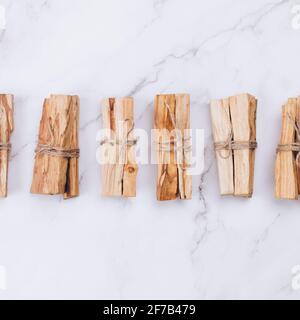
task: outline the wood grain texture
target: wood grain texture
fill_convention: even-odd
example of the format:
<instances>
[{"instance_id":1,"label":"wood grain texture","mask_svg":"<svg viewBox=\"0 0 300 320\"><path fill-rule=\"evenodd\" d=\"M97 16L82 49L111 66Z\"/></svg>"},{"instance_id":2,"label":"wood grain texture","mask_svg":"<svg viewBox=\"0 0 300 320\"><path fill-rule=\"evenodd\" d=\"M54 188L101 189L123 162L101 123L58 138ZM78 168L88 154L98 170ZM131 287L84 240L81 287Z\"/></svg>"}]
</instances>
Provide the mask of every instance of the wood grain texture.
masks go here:
<instances>
[{"instance_id":1,"label":"wood grain texture","mask_svg":"<svg viewBox=\"0 0 300 320\"><path fill-rule=\"evenodd\" d=\"M103 124L104 128L110 130L110 136L106 138L113 143L105 143L104 145L108 153L108 163L101 166L102 168L102 196L111 196L136 197L136 180L138 169L135 158L135 143L131 143L135 140L133 131L134 127L134 100L130 97L126 97L124 98L112 98L104 99L102 105Z\"/></svg>"},{"instance_id":2,"label":"wood grain texture","mask_svg":"<svg viewBox=\"0 0 300 320\"><path fill-rule=\"evenodd\" d=\"M186 136L186 130L190 130L190 99L188 94L167 94L165 95L158 95L155 97L154 110L154 117L155 139L156 143L158 164L157 179L157 199L161 201L166 200L173 200L178 197L181 199L191 199L192 195L192 176L186 173L190 163L190 152L186 147L190 146L190 141Z\"/></svg>"},{"instance_id":3,"label":"wood grain texture","mask_svg":"<svg viewBox=\"0 0 300 320\"><path fill-rule=\"evenodd\" d=\"M214 142L218 144L224 144L228 143L227 149L220 150L216 150L216 155L218 170L220 195L230 195L246 197L251 197L253 193L254 165L255 159L255 150L248 148L243 148L231 150L229 147L230 142L235 144L256 141L256 118L257 100L249 94L242 94L219 100L212 100L211 105L211 118Z\"/></svg>"},{"instance_id":4,"label":"wood grain texture","mask_svg":"<svg viewBox=\"0 0 300 320\"><path fill-rule=\"evenodd\" d=\"M13 95L7 94L0 94L0 143L6 145L10 143L10 137L12 132L14 128L13 113L14 106L13 105ZM7 197L8 172L9 156L9 150L4 148L3 150L0 150L0 197Z\"/></svg>"},{"instance_id":5,"label":"wood grain texture","mask_svg":"<svg viewBox=\"0 0 300 320\"><path fill-rule=\"evenodd\" d=\"M300 97L298 97L295 102L296 104L296 123L300 124ZM300 194L300 166L298 165L296 165L297 179L297 186L298 194ZM296 133L295 136L295 141L298 143L300 143L300 135Z\"/></svg>"},{"instance_id":6,"label":"wood grain texture","mask_svg":"<svg viewBox=\"0 0 300 320\"><path fill-rule=\"evenodd\" d=\"M79 147L78 137L79 117L79 100L78 96L59 95L51 95L49 99L45 99L43 109L42 117L40 122L40 126L38 142L39 145L47 145L56 148L61 148L65 150L78 149ZM31 189L31 193L40 194L63 194L65 200L79 195L79 158L73 158L51 155L43 153L36 153L35 162Z\"/></svg>"},{"instance_id":7,"label":"wood grain texture","mask_svg":"<svg viewBox=\"0 0 300 320\"><path fill-rule=\"evenodd\" d=\"M293 151L281 151L277 153L276 157L275 170L275 194L276 198L280 199L297 200L299 191L298 186L297 170L295 160L295 155ZM296 134L295 129L296 119L299 117L298 100L297 98L290 98L287 103L282 109L282 127L281 131L280 144L293 144L296 140Z\"/></svg>"},{"instance_id":8,"label":"wood grain texture","mask_svg":"<svg viewBox=\"0 0 300 320\"><path fill-rule=\"evenodd\" d=\"M219 100L211 100L211 119L212 123L213 137L215 142L220 142L227 141L231 134L231 125L229 105L229 99L223 99ZM234 181L233 158L233 153L230 151L224 150L220 150L216 152L216 156L218 171L220 195L234 195Z\"/></svg>"},{"instance_id":9,"label":"wood grain texture","mask_svg":"<svg viewBox=\"0 0 300 320\"><path fill-rule=\"evenodd\" d=\"M248 94L242 94L230 98L230 110L233 135L233 140L237 142L240 141L256 141L256 112L257 102L255 98ZM234 150L234 184L235 188L234 195L236 196L251 197L253 193L254 162L255 156L255 150L247 149L241 150Z\"/></svg>"}]
</instances>

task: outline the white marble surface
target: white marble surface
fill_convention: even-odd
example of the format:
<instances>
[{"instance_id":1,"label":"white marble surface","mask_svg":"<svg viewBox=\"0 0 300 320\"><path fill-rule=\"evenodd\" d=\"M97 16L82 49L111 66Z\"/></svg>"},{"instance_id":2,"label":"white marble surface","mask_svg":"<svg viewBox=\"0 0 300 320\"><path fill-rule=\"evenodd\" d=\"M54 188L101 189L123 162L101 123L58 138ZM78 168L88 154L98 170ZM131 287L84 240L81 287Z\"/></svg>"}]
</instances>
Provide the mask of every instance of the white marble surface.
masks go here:
<instances>
[{"instance_id":1,"label":"white marble surface","mask_svg":"<svg viewBox=\"0 0 300 320\"><path fill-rule=\"evenodd\" d=\"M6 29L0 32L0 91L15 94L15 131L12 137L13 148L9 180L9 198L0 201L0 264L6 271L6 290L0 289L0 299L25 298L143 299L147 298L190 299L300 298L300 291L292 289L292 268L300 263L300 202L276 201L273 196L273 173L275 150L280 130L280 110L287 97L300 95L300 30L292 27L292 7L296 2L285 0L213 0L209 1L189 0L0 0L0 4L6 8ZM99 196L100 184L99 168L95 158L95 135L101 124L99 102L102 97L134 95L136 107L136 126L150 130L152 123L153 96L163 92L186 92L191 94L192 128L205 128L206 144L205 172L193 180L193 201L160 203L155 200L155 166L147 165L140 167L137 198L128 200L116 199L103 199ZM82 155L80 161L81 197L63 202L59 197L36 196L29 194L35 146L43 99L51 93L79 94L81 101L81 125L80 136ZM259 101L257 124L258 149L255 172L255 191L252 200L219 197L215 162L212 150L208 101L212 99L246 91L256 95Z\"/></svg>"}]
</instances>

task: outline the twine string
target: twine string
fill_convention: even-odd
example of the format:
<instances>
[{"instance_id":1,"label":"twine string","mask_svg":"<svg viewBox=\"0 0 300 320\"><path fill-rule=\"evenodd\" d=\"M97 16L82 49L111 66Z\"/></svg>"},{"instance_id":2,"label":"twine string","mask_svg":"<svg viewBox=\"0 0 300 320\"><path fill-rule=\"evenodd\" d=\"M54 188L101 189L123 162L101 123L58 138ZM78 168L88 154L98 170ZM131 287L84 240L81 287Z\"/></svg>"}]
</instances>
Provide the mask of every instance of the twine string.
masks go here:
<instances>
[{"instance_id":1,"label":"twine string","mask_svg":"<svg viewBox=\"0 0 300 320\"><path fill-rule=\"evenodd\" d=\"M257 142L252 140L248 141L234 141L233 138L232 132L230 132L226 141L219 142L215 142L214 145L216 151L222 159L228 159L230 156L232 151L237 150L246 150L244 149L255 150L257 147ZM222 151L227 151L226 155L222 154L221 150Z\"/></svg>"},{"instance_id":2,"label":"twine string","mask_svg":"<svg viewBox=\"0 0 300 320\"><path fill-rule=\"evenodd\" d=\"M192 138L190 137L192 136L186 137L179 137L178 132L182 131L177 127L176 122L169 105L166 102L165 105L166 107L172 123L173 128L174 126L176 138L170 141L157 141L156 143L159 147L158 151L160 151L171 152L172 150L177 151L182 151L185 153L192 151L192 147L190 143Z\"/></svg>"},{"instance_id":3,"label":"twine string","mask_svg":"<svg viewBox=\"0 0 300 320\"><path fill-rule=\"evenodd\" d=\"M224 108L220 109L224 110L230 131L228 135L228 138L224 141L218 141L214 143L214 146L215 150L222 159L227 159L232 155L232 151L237 150L255 150L257 147L257 143L255 140L243 141L235 141L233 135L232 128L230 120L230 115L227 114ZM226 151L225 155L222 151Z\"/></svg>"},{"instance_id":4,"label":"twine string","mask_svg":"<svg viewBox=\"0 0 300 320\"><path fill-rule=\"evenodd\" d=\"M79 149L66 149L49 145L38 144L38 145L35 150L35 153L38 154L45 154L53 156L68 158L79 158L80 153Z\"/></svg>"},{"instance_id":5,"label":"twine string","mask_svg":"<svg viewBox=\"0 0 300 320\"><path fill-rule=\"evenodd\" d=\"M67 149L60 147L54 146L54 133L51 127L50 122L50 118L47 123L47 127L50 135L50 144L38 144L35 150L36 155L37 154L45 154L58 157L71 158L79 158L80 154L80 150L77 148L71 149Z\"/></svg>"},{"instance_id":6,"label":"twine string","mask_svg":"<svg viewBox=\"0 0 300 320\"><path fill-rule=\"evenodd\" d=\"M118 138L113 139L111 138L105 137L99 142L100 146L107 144L111 145L112 146L120 146L120 149L119 154L122 154L126 149L126 147L131 147L136 145L138 141L138 138L130 139L129 138L130 134L133 132L134 128L134 123L132 120L132 124L130 130L128 131L125 139L116 139ZM128 162L127 161L127 159L123 159L126 160L125 163L123 164L122 162L122 169L120 174L119 181L121 184L123 181L124 172L125 168L125 165L123 165ZM130 121L130 119L125 119L124 122ZM127 157L127 154L125 154L125 157Z\"/></svg>"},{"instance_id":7,"label":"twine string","mask_svg":"<svg viewBox=\"0 0 300 320\"><path fill-rule=\"evenodd\" d=\"M294 129L296 132L298 140L300 140L300 127L299 120L298 122L295 118L294 120L292 116L289 111L287 114L288 118L293 125L294 127Z\"/></svg>"},{"instance_id":8,"label":"twine string","mask_svg":"<svg viewBox=\"0 0 300 320\"><path fill-rule=\"evenodd\" d=\"M297 138L299 141L299 142L295 142L286 144L280 144L277 146L276 153L283 152L296 152L297 154L295 160L297 166L300 167L300 124L295 118L294 120L292 116L289 111L287 114L288 120L292 123L297 136Z\"/></svg>"},{"instance_id":9,"label":"twine string","mask_svg":"<svg viewBox=\"0 0 300 320\"><path fill-rule=\"evenodd\" d=\"M131 134L134 129L134 122L132 122L132 125L126 136L126 139L116 139L118 138L113 139L111 138L105 137L101 140L100 141L100 146L104 145L105 144L109 144L112 146L116 145L120 145L121 146L121 150L126 147L128 146L131 147L136 145L138 141L138 138L130 139L129 140L129 135ZM125 119L125 123L127 121L130 121L130 119Z\"/></svg>"},{"instance_id":10,"label":"twine string","mask_svg":"<svg viewBox=\"0 0 300 320\"><path fill-rule=\"evenodd\" d=\"M0 142L0 150L4 150L8 151L8 154L11 150L11 146L12 147L11 143L7 142L9 143L2 142L1 144ZM3 109L0 109L0 120L5 114L4 112Z\"/></svg>"},{"instance_id":11,"label":"twine string","mask_svg":"<svg viewBox=\"0 0 300 320\"><path fill-rule=\"evenodd\" d=\"M191 136L186 137L182 137L181 132L181 131L176 124L176 122L173 114L169 105L165 102L164 104L168 112L168 114L171 120L172 126L174 127L175 133L175 138L174 138L170 141L171 140L165 141L158 141L154 142L158 145L158 150L156 151L169 152L174 151L178 157L178 152L182 152L184 156L185 155L185 154L189 154L192 150L191 140L192 140ZM184 165L180 159L179 160L180 163L176 163L178 164L180 169L183 171L187 170L190 166L184 162ZM184 157L183 158L182 160L184 160Z\"/></svg>"},{"instance_id":12,"label":"twine string","mask_svg":"<svg viewBox=\"0 0 300 320\"><path fill-rule=\"evenodd\" d=\"M182 138L183 144L178 146L178 142L174 140L170 141L159 141L155 143L159 146L158 151L168 152L175 151L181 151L181 150L186 153L192 151L192 147L190 143L189 142L191 141L191 137L184 137L186 138Z\"/></svg>"},{"instance_id":13,"label":"twine string","mask_svg":"<svg viewBox=\"0 0 300 320\"><path fill-rule=\"evenodd\" d=\"M0 143L0 150L7 150L9 153L11 150L11 144L9 143Z\"/></svg>"}]
</instances>

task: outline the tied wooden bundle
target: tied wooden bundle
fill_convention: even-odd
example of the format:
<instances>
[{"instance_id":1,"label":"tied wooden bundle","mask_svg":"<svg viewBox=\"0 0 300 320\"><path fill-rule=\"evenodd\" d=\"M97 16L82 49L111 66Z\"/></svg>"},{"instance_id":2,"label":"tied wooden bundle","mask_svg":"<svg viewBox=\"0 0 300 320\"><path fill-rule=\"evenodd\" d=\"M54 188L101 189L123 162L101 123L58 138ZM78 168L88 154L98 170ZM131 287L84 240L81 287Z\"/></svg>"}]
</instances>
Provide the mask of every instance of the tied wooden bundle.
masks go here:
<instances>
[{"instance_id":1,"label":"tied wooden bundle","mask_svg":"<svg viewBox=\"0 0 300 320\"><path fill-rule=\"evenodd\" d=\"M161 201L178 199L192 199L192 176L188 174L188 169L190 165L191 149L190 124L190 98L188 94L166 94L156 96L154 106L154 140L157 153L158 166L157 177L157 186L156 190L157 196L157 200Z\"/></svg>"},{"instance_id":2,"label":"tied wooden bundle","mask_svg":"<svg viewBox=\"0 0 300 320\"><path fill-rule=\"evenodd\" d=\"M72 198L79 195L79 172L78 174L79 164L78 130L79 122L79 97L66 95L52 95L44 101L42 117L40 123L38 142L36 149L35 163L31 188L31 193L38 194L51 194L49 195L63 194L64 199Z\"/></svg>"},{"instance_id":3,"label":"tied wooden bundle","mask_svg":"<svg viewBox=\"0 0 300 320\"><path fill-rule=\"evenodd\" d=\"M7 192L8 170L9 154L11 149L10 138L12 132L14 128L13 115L13 95L7 94L0 94L0 197L7 197Z\"/></svg>"},{"instance_id":4,"label":"tied wooden bundle","mask_svg":"<svg viewBox=\"0 0 300 320\"><path fill-rule=\"evenodd\" d=\"M223 99L211 101L211 116L214 142L218 169L219 183L219 187L221 195L230 195L246 197L251 197L253 193L254 165L255 157L255 150L257 146L256 139L256 116L257 102L256 98L248 94L242 94Z\"/></svg>"},{"instance_id":5,"label":"tied wooden bundle","mask_svg":"<svg viewBox=\"0 0 300 320\"><path fill-rule=\"evenodd\" d=\"M107 132L107 134L100 142L101 147L104 148L107 157L105 163L101 165L102 181L102 196L111 196L136 197L136 180L138 168L135 158L135 146L138 140L134 138L134 103L133 98L129 97L123 98L108 98L103 100L102 105L103 124L104 128Z\"/></svg>"},{"instance_id":6,"label":"tied wooden bundle","mask_svg":"<svg viewBox=\"0 0 300 320\"><path fill-rule=\"evenodd\" d=\"M277 150L275 168L275 194L276 198L281 199L297 200L300 192L300 97L296 98L289 98L287 103L282 107L282 125L280 141Z\"/></svg>"}]
</instances>

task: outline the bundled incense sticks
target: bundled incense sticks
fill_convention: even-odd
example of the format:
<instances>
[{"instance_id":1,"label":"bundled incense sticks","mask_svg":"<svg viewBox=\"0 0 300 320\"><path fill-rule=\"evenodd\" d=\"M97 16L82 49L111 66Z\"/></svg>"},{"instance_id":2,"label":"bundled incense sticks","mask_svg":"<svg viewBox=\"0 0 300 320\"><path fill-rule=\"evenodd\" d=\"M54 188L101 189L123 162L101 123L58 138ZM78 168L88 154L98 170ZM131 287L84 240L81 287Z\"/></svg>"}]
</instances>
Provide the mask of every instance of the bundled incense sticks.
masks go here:
<instances>
[{"instance_id":1,"label":"bundled incense sticks","mask_svg":"<svg viewBox=\"0 0 300 320\"><path fill-rule=\"evenodd\" d=\"M129 97L125 98L109 98L104 100L102 104L103 125L107 132L107 135L101 140L100 144L104 147L107 154L107 158L104 164L102 164L102 196L111 196L136 197L136 179L138 168L135 159L135 146L137 141L134 137L134 103L133 98Z\"/></svg>"},{"instance_id":2,"label":"bundled incense sticks","mask_svg":"<svg viewBox=\"0 0 300 320\"><path fill-rule=\"evenodd\" d=\"M254 163L255 157L255 149L257 145L256 140L256 116L257 100L252 96L248 94L242 94L223 99L211 101L211 116L215 149L217 161L219 180L219 186L221 195L230 195L246 197L251 197L253 192Z\"/></svg>"},{"instance_id":3,"label":"bundled incense sticks","mask_svg":"<svg viewBox=\"0 0 300 320\"><path fill-rule=\"evenodd\" d=\"M282 127L280 141L277 150L275 169L275 196L280 199L297 200L300 190L300 163L299 159L300 151L300 97L297 98L290 98L287 103L282 107Z\"/></svg>"},{"instance_id":4,"label":"bundled incense sticks","mask_svg":"<svg viewBox=\"0 0 300 320\"><path fill-rule=\"evenodd\" d=\"M49 99L45 99L43 109L42 117L40 123L38 142L36 149L35 163L31 188L31 193L42 194L63 194L65 200L79 195L79 175L78 177L79 161L78 130L79 118L79 99L77 96L59 95L51 95Z\"/></svg>"},{"instance_id":5,"label":"bundled incense sticks","mask_svg":"<svg viewBox=\"0 0 300 320\"><path fill-rule=\"evenodd\" d=\"M8 173L8 169L9 155L11 147L10 140L11 133L12 133L14 128L13 113L13 95L7 94L0 94L0 197L7 197L7 189Z\"/></svg>"},{"instance_id":6,"label":"bundled incense sticks","mask_svg":"<svg viewBox=\"0 0 300 320\"><path fill-rule=\"evenodd\" d=\"M192 195L192 177L188 174L187 170L190 164L191 142L190 131L190 99L188 94L168 94L164 95L157 95L155 98L154 111L155 145L157 152L158 165L157 178L157 200L172 200L177 198L184 199L191 199Z\"/></svg>"}]
</instances>

